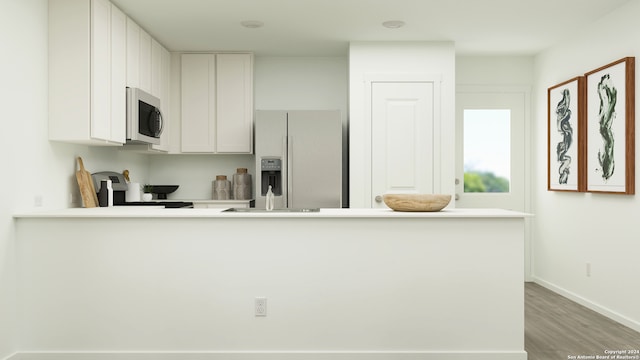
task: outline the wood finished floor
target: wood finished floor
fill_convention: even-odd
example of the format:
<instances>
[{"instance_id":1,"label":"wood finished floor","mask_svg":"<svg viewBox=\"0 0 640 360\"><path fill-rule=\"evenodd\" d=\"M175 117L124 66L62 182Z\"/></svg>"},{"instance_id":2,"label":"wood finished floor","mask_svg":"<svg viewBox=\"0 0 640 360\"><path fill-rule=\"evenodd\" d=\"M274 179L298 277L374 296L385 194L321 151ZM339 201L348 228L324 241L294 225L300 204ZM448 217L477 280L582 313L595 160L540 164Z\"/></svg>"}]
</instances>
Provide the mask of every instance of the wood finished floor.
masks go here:
<instances>
[{"instance_id":1,"label":"wood finished floor","mask_svg":"<svg viewBox=\"0 0 640 360\"><path fill-rule=\"evenodd\" d=\"M578 356L583 355L589 356L606 355L604 350L640 350L640 333L635 331L534 283L525 283L525 349L528 354L528 360L568 360L570 355ZM633 359L640 359L640 353L628 354Z\"/></svg>"}]
</instances>

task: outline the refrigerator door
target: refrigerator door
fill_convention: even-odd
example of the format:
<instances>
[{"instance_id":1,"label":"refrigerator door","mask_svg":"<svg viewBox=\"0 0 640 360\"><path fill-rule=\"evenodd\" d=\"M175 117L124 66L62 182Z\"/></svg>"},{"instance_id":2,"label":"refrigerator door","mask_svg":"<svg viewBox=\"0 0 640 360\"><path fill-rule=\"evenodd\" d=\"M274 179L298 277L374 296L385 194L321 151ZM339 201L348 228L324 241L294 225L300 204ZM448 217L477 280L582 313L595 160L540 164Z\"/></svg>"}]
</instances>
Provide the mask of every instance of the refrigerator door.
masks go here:
<instances>
[{"instance_id":1,"label":"refrigerator door","mask_svg":"<svg viewBox=\"0 0 640 360\"><path fill-rule=\"evenodd\" d=\"M340 112L331 110L314 110L312 111L288 111L288 147L287 162L289 167L287 172L288 208L341 208L342 172L342 126Z\"/></svg>"},{"instance_id":2,"label":"refrigerator door","mask_svg":"<svg viewBox=\"0 0 640 360\"><path fill-rule=\"evenodd\" d=\"M279 176L278 181L281 181L281 188L282 192L274 197L274 209L286 208L286 178L287 158L286 154L287 134L287 111L281 111L261 110L256 112L255 123L255 155L256 159L255 180L255 207L264 209L266 205L266 196L267 189L265 185L269 182L266 176ZM263 171L263 164L262 160L277 160L280 159L281 169L280 173L276 174L270 171Z\"/></svg>"}]
</instances>

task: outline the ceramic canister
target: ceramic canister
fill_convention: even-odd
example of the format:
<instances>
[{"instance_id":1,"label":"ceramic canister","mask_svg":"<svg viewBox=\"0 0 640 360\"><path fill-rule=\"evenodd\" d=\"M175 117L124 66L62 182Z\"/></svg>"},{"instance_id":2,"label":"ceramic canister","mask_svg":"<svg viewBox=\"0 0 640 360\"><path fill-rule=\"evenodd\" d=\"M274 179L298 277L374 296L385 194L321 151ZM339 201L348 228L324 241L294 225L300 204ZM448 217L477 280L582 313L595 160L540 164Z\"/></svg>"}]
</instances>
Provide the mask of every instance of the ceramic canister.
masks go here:
<instances>
[{"instance_id":1,"label":"ceramic canister","mask_svg":"<svg viewBox=\"0 0 640 360\"><path fill-rule=\"evenodd\" d=\"M234 199L239 200L250 200L252 197L252 183L251 174L248 174L246 168L237 168L237 172L233 176L233 191Z\"/></svg>"},{"instance_id":2,"label":"ceramic canister","mask_svg":"<svg viewBox=\"0 0 640 360\"><path fill-rule=\"evenodd\" d=\"M226 175L217 175L215 181L213 181L213 200L229 200L231 192L231 182L228 180Z\"/></svg>"}]
</instances>

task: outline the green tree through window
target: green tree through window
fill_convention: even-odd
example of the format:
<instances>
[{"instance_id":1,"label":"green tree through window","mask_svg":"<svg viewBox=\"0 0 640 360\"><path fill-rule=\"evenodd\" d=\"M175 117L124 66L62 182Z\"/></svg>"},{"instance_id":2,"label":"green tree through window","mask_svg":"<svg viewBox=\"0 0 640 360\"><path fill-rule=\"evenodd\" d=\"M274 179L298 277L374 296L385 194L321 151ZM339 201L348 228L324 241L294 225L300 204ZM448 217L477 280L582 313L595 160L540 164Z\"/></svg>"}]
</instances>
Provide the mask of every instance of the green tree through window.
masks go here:
<instances>
[{"instance_id":1,"label":"green tree through window","mask_svg":"<svg viewBox=\"0 0 640 360\"><path fill-rule=\"evenodd\" d=\"M490 172L464 172L464 192L509 192L509 180L503 177L499 177Z\"/></svg>"}]
</instances>

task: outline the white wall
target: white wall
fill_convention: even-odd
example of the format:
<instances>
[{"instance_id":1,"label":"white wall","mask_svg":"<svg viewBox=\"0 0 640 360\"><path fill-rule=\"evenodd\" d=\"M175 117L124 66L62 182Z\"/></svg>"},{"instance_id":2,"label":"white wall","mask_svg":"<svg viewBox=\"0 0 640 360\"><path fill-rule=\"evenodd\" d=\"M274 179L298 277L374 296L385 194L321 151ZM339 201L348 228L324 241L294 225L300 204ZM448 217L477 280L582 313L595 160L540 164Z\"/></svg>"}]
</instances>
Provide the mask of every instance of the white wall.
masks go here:
<instances>
[{"instance_id":1,"label":"white wall","mask_svg":"<svg viewBox=\"0 0 640 360\"><path fill-rule=\"evenodd\" d=\"M344 149L347 145L347 76L348 66L346 57L256 57L254 68L254 92L255 110L341 109L344 125ZM225 175L229 177L236 172L236 167L246 167L255 178L254 155L162 155L150 157L150 180L157 184L179 184L180 188L170 196L176 199L212 199L211 185L216 175ZM174 53L172 57L172 104L171 109L172 121L180 118L180 99L179 53ZM174 132L172 127L172 140L179 141L179 129ZM346 168L348 159L345 157L342 164ZM344 174L349 174L345 169Z\"/></svg>"},{"instance_id":2,"label":"white wall","mask_svg":"<svg viewBox=\"0 0 640 360\"><path fill-rule=\"evenodd\" d=\"M350 46L349 73L350 173L350 207L369 207L370 199L364 184L370 183L371 175L365 164L370 157L371 150L365 138L367 122L371 120L365 118L365 89L364 82L367 74L404 74L408 73L434 75L441 75L441 119L434 119L435 132L434 137L441 136L437 139L442 145L439 151L442 157L434 159L434 164L441 164L434 172L436 191L446 194L454 194L455 160L454 134L455 126L455 52L454 44L450 42L352 42Z\"/></svg>"},{"instance_id":3,"label":"white wall","mask_svg":"<svg viewBox=\"0 0 640 360\"><path fill-rule=\"evenodd\" d=\"M498 85L511 86L519 85L524 86L531 86L534 80L533 68L534 56L466 56L456 56L456 85L479 85L496 86Z\"/></svg>"},{"instance_id":4,"label":"white wall","mask_svg":"<svg viewBox=\"0 0 640 360\"><path fill-rule=\"evenodd\" d=\"M33 196L42 190L43 179L39 178L47 157L43 153L42 139L47 129L42 127L46 118L46 66L46 0L27 0L23 1L1 0L0 5L0 83L0 106L3 129L0 133L0 165L3 175L0 187L0 265L0 358L6 357L17 349L16 289L15 285L14 233L12 215L15 208L23 202L33 203Z\"/></svg>"},{"instance_id":5,"label":"white wall","mask_svg":"<svg viewBox=\"0 0 640 360\"><path fill-rule=\"evenodd\" d=\"M633 0L570 38L559 37L560 42L537 56L535 61L534 122L534 187L533 196L536 216L534 222L534 274L537 281L614 318L640 331L640 287L638 283L640 276L640 229L637 225L640 212L640 196L550 192L546 190L547 168L547 88L626 56L639 56L640 44L637 40L640 30L637 17L640 12L640 1ZM591 277L586 276L586 263L591 263ZM640 147L636 146L636 168L638 163ZM636 89L640 72L636 71ZM636 107L640 93L636 90ZM636 169L636 179L640 174Z\"/></svg>"},{"instance_id":6,"label":"white wall","mask_svg":"<svg viewBox=\"0 0 640 360\"><path fill-rule=\"evenodd\" d=\"M256 57L255 68L255 109L260 110L310 110L333 109L341 110L344 122L346 123L348 90L347 85L348 63L346 57Z\"/></svg>"},{"instance_id":7,"label":"white wall","mask_svg":"<svg viewBox=\"0 0 640 360\"><path fill-rule=\"evenodd\" d=\"M142 177L148 177L148 166L144 157L120 152L115 149L92 148L48 142L47 128L47 0L0 0L0 106L3 129L0 133L0 165L3 175L0 188L0 277L0 358L4 358L19 347L15 313L20 300L16 298L13 249L14 245L13 212L36 209L36 202L41 202L41 208L54 208L69 207L71 194L78 203L80 198L75 176L77 156L82 156L89 171L131 169Z\"/></svg>"}]
</instances>

